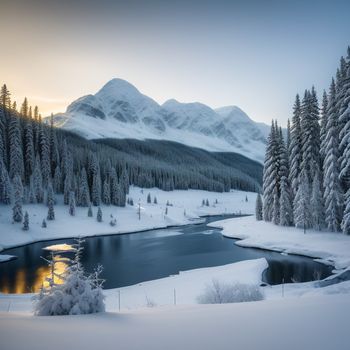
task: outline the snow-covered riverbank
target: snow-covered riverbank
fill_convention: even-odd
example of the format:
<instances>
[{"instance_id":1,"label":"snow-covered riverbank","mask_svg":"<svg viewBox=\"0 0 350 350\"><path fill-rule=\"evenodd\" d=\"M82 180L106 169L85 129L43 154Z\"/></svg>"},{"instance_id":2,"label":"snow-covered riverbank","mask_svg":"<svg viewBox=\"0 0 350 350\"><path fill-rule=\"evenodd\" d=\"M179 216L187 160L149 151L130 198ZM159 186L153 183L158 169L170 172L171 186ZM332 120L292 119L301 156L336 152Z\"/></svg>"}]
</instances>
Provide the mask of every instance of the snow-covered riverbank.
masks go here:
<instances>
[{"instance_id":1,"label":"snow-covered riverbank","mask_svg":"<svg viewBox=\"0 0 350 350\"><path fill-rule=\"evenodd\" d=\"M253 214L256 194L247 192L237 191L226 193L220 193L195 190L166 192L155 188L142 190L136 187L131 187L129 197L133 199L134 205L123 208L112 206L101 206L103 215L103 222L99 223L96 219L97 208L93 207L93 217L87 217L87 208L76 207L76 216L69 216L68 207L62 204L62 197L57 197L57 204L55 208L55 221L47 221L47 228L41 228L42 221L47 215L47 206L38 204L23 206L23 211L28 211L30 231L22 231L22 224L12 224L11 219L12 206L0 205L0 251L4 249L38 241L70 237L128 233L171 226L189 224L201 216L237 213ZM117 219L117 225L113 227L109 224L111 220L111 215ZM138 219L138 204L139 200L141 204L141 220ZM202 206L202 199L209 201L209 206ZM152 203L147 203L147 197L150 192ZM158 204L153 203L155 196ZM166 206L167 201L170 205ZM167 216L165 213L167 207Z\"/></svg>"},{"instance_id":2,"label":"snow-covered riverbank","mask_svg":"<svg viewBox=\"0 0 350 350\"><path fill-rule=\"evenodd\" d=\"M279 226L263 221L256 221L255 216L249 216L219 221L211 223L207 226L215 227L223 229L222 234L226 237L240 239L234 243L243 247L251 247L277 251L287 254L295 254L307 256L314 258L319 261L334 265L336 269L345 269L350 267L350 237L340 233L334 233L309 230L304 234L303 230L293 227L285 227Z\"/></svg>"}]
</instances>

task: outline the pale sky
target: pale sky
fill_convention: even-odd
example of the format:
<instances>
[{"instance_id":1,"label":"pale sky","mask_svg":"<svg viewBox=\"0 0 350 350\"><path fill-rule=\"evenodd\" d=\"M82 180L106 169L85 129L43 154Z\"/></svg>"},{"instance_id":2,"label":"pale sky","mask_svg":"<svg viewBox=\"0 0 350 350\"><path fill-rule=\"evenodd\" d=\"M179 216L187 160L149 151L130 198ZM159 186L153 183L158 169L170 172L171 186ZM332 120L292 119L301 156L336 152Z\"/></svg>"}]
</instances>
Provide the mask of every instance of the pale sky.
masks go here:
<instances>
[{"instance_id":1,"label":"pale sky","mask_svg":"<svg viewBox=\"0 0 350 350\"><path fill-rule=\"evenodd\" d=\"M42 0L0 0L0 26L1 38L0 61L0 84L6 83L19 104L26 95L32 105L37 104L44 115L65 110L69 103L85 94L96 93L106 82L115 77L127 80L134 85L143 93L162 103L171 98L184 102L202 102L214 108L227 105L236 105L243 109L252 119L269 123L272 118L278 118L283 126L290 115L295 93L301 93L314 84L319 92L328 87L331 77L335 72L341 55L345 55L347 47L350 43L350 1L335 0L329 1L293 1L273 0L217 1L103 0L62 0L58 1Z\"/></svg>"}]
</instances>

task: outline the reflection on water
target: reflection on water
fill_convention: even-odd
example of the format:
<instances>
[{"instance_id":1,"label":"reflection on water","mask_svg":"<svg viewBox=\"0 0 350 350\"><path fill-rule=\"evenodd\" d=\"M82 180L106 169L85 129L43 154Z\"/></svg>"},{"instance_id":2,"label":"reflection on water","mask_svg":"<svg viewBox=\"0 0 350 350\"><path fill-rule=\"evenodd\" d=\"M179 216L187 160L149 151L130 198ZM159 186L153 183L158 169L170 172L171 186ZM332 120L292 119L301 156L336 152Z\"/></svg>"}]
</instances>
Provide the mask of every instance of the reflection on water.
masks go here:
<instances>
[{"instance_id":1,"label":"reflection on water","mask_svg":"<svg viewBox=\"0 0 350 350\"><path fill-rule=\"evenodd\" d=\"M103 236L87 238L83 244L84 248L81 261L87 273L91 273L98 264L102 265L104 269L101 276L105 281L104 288L116 288L173 275L185 270L229 264L234 262L265 257L268 261L270 266L265 275L265 280L271 284L294 281L307 281L327 277L331 272L331 268L307 258L295 256L283 256L279 253L240 247L234 244L234 240L223 237L219 229L210 229L206 226L207 222L218 220L222 217L206 218L206 223L162 230L156 230L126 235ZM38 291L47 278L51 273L50 268L40 256L49 254L42 249L50 245L66 243L71 244L75 243L73 239L66 239L47 242L39 242L27 246L10 249L7 254L16 255L18 259L0 264L0 291L4 293L25 293ZM61 261L55 264L56 273L61 274L67 265Z\"/></svg>"},{"instance_id":2,"label":"reflection on water","mask_svg":"<svg viewBox=\"0 0 350 350\"><path fill-rule=\"evenodd\" d=\"M47 265L39 266L35 269L35 274L33 279L31 278L32 274L29 268L25 267L18 269L13 276L6 274L2 274L0 282L1 286L0 291L5 294L12 293L19 294L31 292L38 292L42 286L47 287L49 286L48 278L52 277L51 267ZM54 270L53 279L55 284L60 284L64 282L59 276L63 274L67 266L68 266L63 257L58 255L54 257Z\"/></svg>"}]
</instances>

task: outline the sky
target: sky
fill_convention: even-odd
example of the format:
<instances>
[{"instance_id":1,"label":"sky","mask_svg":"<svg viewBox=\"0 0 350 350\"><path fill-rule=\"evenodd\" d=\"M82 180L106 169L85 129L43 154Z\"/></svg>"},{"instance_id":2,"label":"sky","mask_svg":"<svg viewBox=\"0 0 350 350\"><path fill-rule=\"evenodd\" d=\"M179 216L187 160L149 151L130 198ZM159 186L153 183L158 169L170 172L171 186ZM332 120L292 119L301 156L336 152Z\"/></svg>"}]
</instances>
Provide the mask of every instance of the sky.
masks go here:
<instances>
[{"instance_id":1,"label":"sky","mask_svg":"<svg viewBox=\"0 0 350 350\"><path fill-rule=\"evenodd\" d=\"M14 98L21 103L26 95L32 105L37 104L44 115L64 111L69 103L84 95L97 92L105 83L113 78L122 78L133 84L143 93L160 103L172 98L182 102L202 102L214 108L229 105L238 105L254 120L269 123L272 118L277 118L283 126L290 117L295 95L314 85L319 93L328 88L331 78L335 73L341 55L346 55L346 49L350 42L350 1L336 0L329 1L245 0L217 1L103 0L59 0L0 0L0 26L1 38L0 61L0 84L6 83Z\"/></svg>"}]
</instances>

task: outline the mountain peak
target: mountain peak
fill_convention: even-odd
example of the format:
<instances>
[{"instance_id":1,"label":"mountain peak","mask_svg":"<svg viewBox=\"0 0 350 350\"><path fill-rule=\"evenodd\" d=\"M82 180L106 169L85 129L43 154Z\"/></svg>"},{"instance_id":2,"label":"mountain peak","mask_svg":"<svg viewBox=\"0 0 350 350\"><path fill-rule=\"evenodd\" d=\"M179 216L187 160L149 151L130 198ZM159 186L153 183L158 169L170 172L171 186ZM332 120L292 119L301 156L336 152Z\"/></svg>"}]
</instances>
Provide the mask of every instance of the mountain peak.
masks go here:
<instances>
[{"instance_id":1,"label":"mountain peak","mask_svg":"<svg viewBox=\"0 0 350 350\"><path fill-rule=\"evenodd\" d=\"M96 95L101 95L105 94L110 95L129 95L131 94L136 95L140 94L139 90L134 86L130 83L125 80L118 78L114 78L106 83L98 92Z\"/></svg>"}]
</instances>

